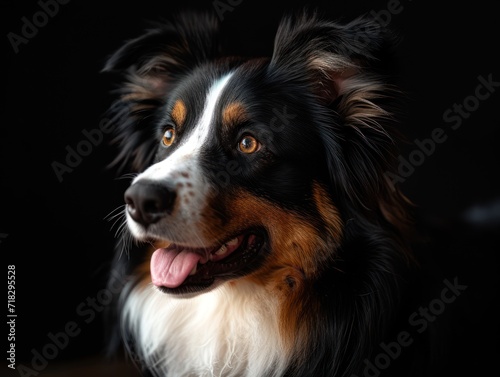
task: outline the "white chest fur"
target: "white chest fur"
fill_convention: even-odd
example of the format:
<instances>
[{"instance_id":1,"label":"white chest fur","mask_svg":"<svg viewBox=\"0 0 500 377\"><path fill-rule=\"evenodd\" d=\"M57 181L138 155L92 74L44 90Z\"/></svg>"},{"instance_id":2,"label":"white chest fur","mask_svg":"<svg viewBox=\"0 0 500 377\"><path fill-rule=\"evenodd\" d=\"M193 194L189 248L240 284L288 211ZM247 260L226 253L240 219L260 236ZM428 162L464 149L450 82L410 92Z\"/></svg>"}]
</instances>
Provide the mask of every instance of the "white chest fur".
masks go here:
<instances>
[{"instance_id":1,"label":"white chest fur","mask_svg":"<svg viewBox=\"0 0 500 377\"><path fill-rule=\"evenodd\" d=\"M137 286L125 300L123 323L134 336L140 356L145 360L158 376L181 377L248 377L281 376L288 363L287 357L278 333L278 304L261 287L248 283L239 282L235 284L224 284L210 292L190 298L180 298L162 293L151 285Z\"/></svg>"}]
</instances>

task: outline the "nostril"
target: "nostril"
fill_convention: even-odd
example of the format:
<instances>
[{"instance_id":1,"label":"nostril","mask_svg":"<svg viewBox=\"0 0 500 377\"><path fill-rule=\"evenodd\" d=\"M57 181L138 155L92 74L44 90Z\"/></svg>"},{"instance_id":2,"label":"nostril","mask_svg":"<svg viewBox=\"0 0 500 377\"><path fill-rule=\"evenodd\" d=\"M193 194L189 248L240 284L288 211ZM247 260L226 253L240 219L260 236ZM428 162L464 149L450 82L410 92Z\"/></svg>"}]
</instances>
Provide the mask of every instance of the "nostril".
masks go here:
<instances>
[{"instance_id":1,"label":"nostril","mask_svg":"<svg viewBox=\"0 0 500 377\"><path fill-rule=\"evenodd\" d=\"M135 204L133 199L134 198L129 195L128 190L127 190L125 194L124 199L128 209L135 209Z\"/></svg>"},{"instance_id":2,"label":"nostril","mask_svg":"<svg viewBox=\"0 0 500 377\"><path fill-rule=\"evenodd\" d=\"M171 213L175 202L176 195L175 191L163 185L149 181L138 181L129 187L125 192L124 199L127 206L127 211L134 220L144 225L148 225L156 222L163 217Z\"/></svg>"},{"instance_id":3,"label":"nostril","mask_svg":"<svg viewBox=\"0 0 500 377\"><path fill-rule=\"evenodd\" d=\"M142 204L142 208L144 212L152 214L167 212L168 208L168 206L166 202L167 200L162 196L164 195L161 195L157 198L152 199L148 200L144 200Z\"/></svg>"}]
</instances>

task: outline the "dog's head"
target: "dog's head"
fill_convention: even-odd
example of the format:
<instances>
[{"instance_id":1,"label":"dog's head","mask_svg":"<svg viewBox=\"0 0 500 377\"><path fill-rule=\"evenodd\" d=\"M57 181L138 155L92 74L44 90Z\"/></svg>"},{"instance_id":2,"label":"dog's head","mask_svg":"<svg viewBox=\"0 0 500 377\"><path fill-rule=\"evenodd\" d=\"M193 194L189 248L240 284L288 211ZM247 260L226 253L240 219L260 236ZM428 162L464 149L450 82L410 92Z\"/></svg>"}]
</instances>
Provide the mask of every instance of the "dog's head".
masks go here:
<instances>
[{"instance_id":1,"label":"dog's head","mask_svg":"<svg viewBox=\"0 0 500 377\"><path fill-rule=\"evenodd\" d=\"M127 75L116 110L128 112L127 119L118 126L118 140L121 150L117 160L138 173L125 194L127 224L134 238L155 243L157 249L151 256L151 275L154 284L171 293L199 292L213 287L221 282L243 277L284 290L293 288L318 275L331 260L342 241L344 224L353 214L382 219L396 226L401 222L400 195L383 179L393 157L394 140L380 122L390 117L382 104L389 92L382 79L380 59L386 51L385 33L377 23L361 18L347 24L326 23L315 16L288 17L282 22L276 35L273 55L269 58L251 59L225 56L221 50L217 21L209 16L182 15L173 23L163 25L124 45L108 61L104 71L118 71Z\"/></svg>"}]
</instances>

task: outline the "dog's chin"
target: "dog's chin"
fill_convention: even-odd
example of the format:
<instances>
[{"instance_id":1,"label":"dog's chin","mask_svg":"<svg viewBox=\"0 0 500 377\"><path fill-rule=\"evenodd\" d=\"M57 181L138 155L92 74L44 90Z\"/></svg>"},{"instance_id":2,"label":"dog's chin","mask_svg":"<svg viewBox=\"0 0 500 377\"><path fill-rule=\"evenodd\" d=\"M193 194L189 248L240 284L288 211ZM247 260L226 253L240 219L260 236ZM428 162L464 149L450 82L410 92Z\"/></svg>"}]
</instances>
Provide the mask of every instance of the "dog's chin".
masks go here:
<instances>
[{"instance_id":1,"label":"dog's chin","mask_svg":"<svg viewBox=\"0 0 500 377\"><path fill-rule=\"evenodd\" d=\"M208 292L226 282L240 278L252 273L259 268L269 251L269 245L267 233L262 229L247 229L228 238L226 242L212 247L196 248L183 245L178 245L173 242L164 240L159 242L166 244L170 242L170 246L158 248L153 254L151 261L151 272L152 282L160 292L187 298ZM190 269L189 275L186 269Z\"/></svg>"}]
</instances>

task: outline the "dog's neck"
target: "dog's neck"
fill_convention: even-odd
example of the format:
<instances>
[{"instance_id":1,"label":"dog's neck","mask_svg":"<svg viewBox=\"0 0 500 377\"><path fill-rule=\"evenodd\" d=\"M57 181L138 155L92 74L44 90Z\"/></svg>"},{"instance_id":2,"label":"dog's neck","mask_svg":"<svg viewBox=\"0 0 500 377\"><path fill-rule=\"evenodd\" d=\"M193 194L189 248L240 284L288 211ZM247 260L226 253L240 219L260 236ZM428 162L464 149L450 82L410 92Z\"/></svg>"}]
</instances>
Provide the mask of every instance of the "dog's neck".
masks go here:
<instances>
[{"instance_id":1,"label":"dog's neck","mask_svg":"<svg viewBox=\"0 0 500 377\"><path fill-rule=\"evenodd\" d=\"M139 358L150 366L154 365L154 375L165 376L239 376L254 377L282 375L289 364L289 357L279 335L279 303L271 298L264 288L243 280L238 282L226 283L211 291L191 298L181 298L162 293L150 284L144 283L135 287L124 303L123 324L136 340L135 346Z\"/></svg>"}]
</instances>

